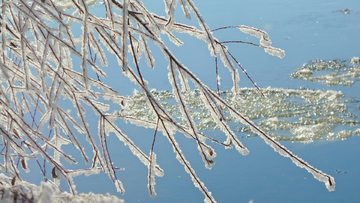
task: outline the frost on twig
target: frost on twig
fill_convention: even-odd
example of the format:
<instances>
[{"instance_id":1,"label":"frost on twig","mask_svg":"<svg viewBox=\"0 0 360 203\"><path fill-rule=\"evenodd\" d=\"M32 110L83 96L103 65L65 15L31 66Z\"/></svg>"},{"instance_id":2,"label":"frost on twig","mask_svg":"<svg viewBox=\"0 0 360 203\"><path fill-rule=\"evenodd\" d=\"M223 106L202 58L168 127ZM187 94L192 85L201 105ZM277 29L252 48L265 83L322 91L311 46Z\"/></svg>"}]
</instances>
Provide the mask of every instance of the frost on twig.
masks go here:
<instances>
[{"instance_id":1,"label":"frost on twig","mask_svg":"<svg viewBox=\"0 0 360 203\"><path fill-rule=\"evenodd\" d=\"M265 52L269 53L270 55L277 56L280 58L282 58L285 56L285 52L282 50L271 46L272 43L267 32L260 30L256 28L246 26L242 25L243 26L239 26L240 31L251 35L256 37L260 39L260 45L264 48Z\"/></svg>"},{"instance_id":2,"label":"frost on twig","mask_svg":"<svg viewBox=\"0 0 360 203\"><path fill-rule=\"evenodd\" d=\"M108 137L115 135L148 169L148 187L150 196L155 197L155 176L162 177L165 171L157 164L157 159L161 159L161 153L156 152L156 136L161 132L172 146L176 159L181 163L196 187L204 194L205 202L217 202L185 157L174 133L179 132L197 144L198 152L208 170L215 165L216 152L207 142L211 141L227 148L234 148L245 156L250 152L240 141L229 125L223 109L228 109L236 120L240 121L262 137L269 145L282 155L290 158L297 165L306 169L321 181L325 182L330 191L334 190L335 183L332 177L316 169L279 144L202 82L174 55L161 38L166 35L178 46L184 44L175 33L187 33L207 42L211 56L219 58L232 74L234 102L240 104L239 66L251 81L250 77L225 45L232 42L250 44L264 48L266 52L281 58L285 55L283 50L272 47L267 32L246 26L235 26L242 31L260 39L260 45L241 41L220 41L214 37L214 30L210 30L199 10L191 0L164 0L167 18L151 13L140 0L105 0L103 4L106 14L99 17L91 12L90 6L97 6L96 1L50 0L32 1L16 0L2 2L1 16L0 87L0 134L2 138L2 151L3 161L0 165L1 172L0 176L1 190L8 194L2 198L13 198L16 193L22 198L43 201L85 201L91 198L107 202L122 201L109 195L77 194L76 183L73 178L80 175L94 175L104 171L120 193L124 193L126 185L123 185L118 175L124 169L115 166L108 144ZM107 66L110 55L116 59L124 77L117 77L123 80L129 80L136 84L145 96L143 105L150 109L153 120L109 113L110 104L125 110L130 108L131 99L120 95L114 88L102 81L107 77L103 67ZM140 59L144 53L148 67L155 68L154 45L160 49L168 63L168 78L173 94L185 123L181 123L169 113L154 95L146 79ZM200 132L185 97L185 92L191 92L189 80L200 93L199 98L210 114L208 119L215 123L224 134L224 141L213 138ZM136 125L154 129L154 137L149 154L145 154L128 135L124 134L115 120L122 119ZM175 22L175 11L178 3L188 20L193 13L202 29ZM20 170L31 173L40 172L45 180L40 187L26 182ZM79 151L80 158L75 159L72 153L64 150L64 145L73 146ZM69 193L61 191L60 180L69 185ZM71 164L81 163L79 159L85 164L75 170L63 160ZM28 166L29 161L38 165L38 171L30 170ZM72 32L77 23L81 23L81 33ZM93 131L91 122L98 121L97 131ZM220 77L216 71L218 87L220 84ZM28 189L32 193L25 194L23 189Z\"/></svg>"}]
</instances>

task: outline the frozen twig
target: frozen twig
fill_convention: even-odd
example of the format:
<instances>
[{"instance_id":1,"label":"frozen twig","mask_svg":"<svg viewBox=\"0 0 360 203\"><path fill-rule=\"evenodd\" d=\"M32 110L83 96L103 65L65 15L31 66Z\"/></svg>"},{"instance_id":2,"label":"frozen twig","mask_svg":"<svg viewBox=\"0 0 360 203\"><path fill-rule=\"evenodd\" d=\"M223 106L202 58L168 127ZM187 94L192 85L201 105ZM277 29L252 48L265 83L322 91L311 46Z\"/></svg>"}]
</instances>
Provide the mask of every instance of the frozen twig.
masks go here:
<instances>
[{"instance_id":1,"label":"frozen twig","mask_svg":"<svg viewBox=\"0 0 360 203\"><path fill-rule=\"evenodd\" d=\"M165 0L167 18L151 13L140 0L104 0L106 15L99 17L90 11L91 1L81 0L66 0L62 1L44 0L25 1L21 0L7 1L2 1L0 29L1 33L0 68L0 132L2 140L0 155L4 158L0 166L0 185L5 186L9 194L22 194L25 200L28 196L23 193L25 189L36 194L42 201L61 200L77 194L73 177L83 174L94 175L102 171L106 172L119 192L124 193L125 189L117 174L124 169L115 166L108 144L108 137L112 132L148 169L148 188L150 196L155 197L155 176L163 176L165 171L155 162L162 157L160 153L155 154L155 142L159 131L165 136L173 148L176 158L184 167L194 184L205 195L205 202L216 202L212 194L198 176L185 156L174 134L179 131L190 141L195 142L206 167L210 169L215 163L216 151L205 141L209 140L226 148L234 148L244 155L249 153L228 125L223 109L227 108L237 120L248 126L280 154L291 159L295 164L309 171L317 179L324 182L330 191L335 190L335 182L333 178L310 165L290 152L242 115L220 97L220 80L218 58L232 73L234 100L240 101L239 81L240 77L234 61L259 91L260 89L242 67L235 54L230 53L226 44L247 44L264 48L267 53L282 58L285 54L283 50L272 47L268 34L264 31L246 26L230 26L211 30L192 0ZM175 33L187 33L205 41L208 45L211 55L215 57L216 70L217 93L213 92L192 73L170 50L161 37L166 34L172 42L180 47L183 43ZM156 120L146 120L128 116L109 114L110 104L126 110L132 99L119 95L115 88L105 84L102 78L106 77L103 67L107 66L110 54L115 57L125 76L137 85L146 97L145 101ZM170 115L150 90L141 59L143 53L150 68L155 69L154 45L159 47L169 63L169 80L185 124L181 124ZM200 92L200 98L211 114L211 118L226 136L226 141L222 142L198 131L196 123L184 98L184 92L190 92L189 80ZM136 125L155 129L149 155L145 154L130 137L123 133L115 119L122 119ZM235 28L260 39L260 44L241 41L220 41L214 37L214 31ZM200 30L192 26L175 22L175 11L178 2L186 18L190 19L193 12L201 28ZM74 170L64 160L72 164L80 163L61 145L70 145L76 148L87 166L81 166ZM41 172L45 182L38 186L27 183L21 170L31 173ZM69 186L70 194L62 190L60 185L62 178ZM81 23L82 33L76 34L72 29L76 23ZM97 133L93 132L90 125L91 120L98 120ZM29 168L28 162L34 162L39 167L38 171ZM93 195L77 196L83 201ZM102 99L109 100L114 103L106 103ZM81 133L86 141L82 141ZM92 159L88 157L92 153Z\"/></svg>"}]
</instances>

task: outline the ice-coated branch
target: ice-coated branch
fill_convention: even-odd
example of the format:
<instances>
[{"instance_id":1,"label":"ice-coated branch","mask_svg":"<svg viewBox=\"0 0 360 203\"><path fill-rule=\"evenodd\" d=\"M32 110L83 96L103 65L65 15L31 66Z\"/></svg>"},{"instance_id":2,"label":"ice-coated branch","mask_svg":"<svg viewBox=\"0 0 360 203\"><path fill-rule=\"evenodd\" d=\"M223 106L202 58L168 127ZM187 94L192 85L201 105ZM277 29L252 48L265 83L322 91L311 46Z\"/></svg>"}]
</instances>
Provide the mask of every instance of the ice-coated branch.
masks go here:
<instances>
[{"instance_id":1,"label":"ice-coated branch","mask_svg":"<svg viewBox=\"0 0 360 203\"><path fill-rule=\"evenodd\" d=\"M244 117L238 112L235 109L231 108L233 113L243 118L240 120L245 124L250 126L252 129L256 129L255 131L262 136L271 147L278 146L282 150L277 150L280 154L284 153L288 155L285 156L291 157L294 163L300 167L306 168L309 172L313 174L315 178L326 183L327 188L331 191L334 191L335 183L332 177L328 175L323 173L295 156L288 150L284 147L283 147L275 141L269 136L258 128L248 119ZM214 96L215 95L210 89L205 86L186 68L178 61L164 45L159 46L163 48L163 52L169 56L170 60L173 60L177 64L179 69L184 70L193 81L200 87L205 87L204 90L210 94L212 99L213 98L217 100L222 99L218 95ZM270 46L271 42L268 38L268 34L260 30L254 29L250 29L252 30L251 34L261 38L261 42L262 46ZM223 45L219 42L220 47L223 54L223 60L229 67L231 63L228 57L228 53L225 49ZM242 146L239 142L237 142L237 138L230 141L234 141L238 144L240 150ZM236 78L236 74L233 73L234 81L238 81ZM243 29L248 29L248 27L244 26ZM282 58L283 54L280 54L279 57ZM275 142L278 144L270 144ZM244 152L245 155L249 152ZM221 102L223 106L224 105L225 104ZM225 105L229 108L229 105ZM211 112L211 108L207 108L210 110ZM217 123L217 119L213 119L216 121ZM236 88L236 84L234 87ZM235 91L236 93L239 91Z\"/></svg>"},{"instance_id":2,"label":"ice-coated branch","mask_svg":"<svg viewBox=\"0 0 360 203\"><path fill-rule=\"evenodd\" d=\"M229 105L221 98L216 94L212 92L212 96L220 103L228 108L229 108L231 114L235 117L237 121L249 126L253 132L257 134L269 145L277 152L281 155L285 157L289 157L296 165L302 168L305 168L308 172L313 174L314 178L325 183L326 186L329 191L334 191L335 189L335 181L333 177L315 168L295 155L289 150L276 141L268 135L247 118L242 115L235 109Z\"/></svg>"},{"instance_id":3,"label":"ice-coated branch","mask_svg":"<svg viewBox=\"0 0 360 203\"><path fill-rule=\"evenodd\" d=\"M123 0L122 17L122 48L123 64L122 62L123 71L126 72L127 70L128 65L127 61L127 57L128 43L127 44L128 36L128 0Z\"/></svg>"},{"instance_id":4,"label":"ice-coated branch","mask_svg":"<svg viewBox=\"0 0 360 203\"><path fill-rule=\"evenodd\" d=\"M192 0L187 0L188 3L191 9L195 14L199 22L199 24L203 30L205 34L205 36L203 39L204 41L208 43L209 49L212 56L216 56L217 54L217 52L215 44L215 40L211 31L207 24L205 22L200 13L200 12L195 5Z\"/></svg>"},{"instance_id":5,"label":"ice-coated branch","mask_svg":"<svg viewBox=\"0 0 360 203\"><path fill-rule=\"evenodd\" d=\"M124 168L116 167L108 145L108 136L115 135L148 169L147 180L150 197L155 197L155 176L161 177L165 173L156 162L162 158L161 153L155 153L155 141L160 132L166 137L173 149L176 158L190 177L194 184L205 196L205 202L217 202L184 155L175 135L177 131L196 143L200 156L209 170L214 164L215 150L205 141L209 140L226 148L234 148L245 156L250 151L243 145L229 126L223 109L227 108L236 119L249 127L263 138L267 144L283 156L288 157L297 165L312 173L316 179L324 182L331 192L336 188L334 178L313 167L281 145L236 110L197 78L173 53L162 39L165 35L177 46L184 44L176 34L185 33L196 37L207 42L211 55L215 57L217 89L220 93L220 80L218 58L229 69L233 83L233 91L236 101L240 100L239 83L240 79L238 68L242 70L253 84L259 89L236 58L236 54L231 53L225 45L230 44L248 44L264 48L266 52L281 58L285 55L283 50L272 47L268 34L264 31L246 26L231 26L210 30L193 0L165 0L166 18L150 12L141 0L104 0L104 15L93 13L89 6L95 5L96 1L90 0L36 0L32 1L16 0L11 1L3 0L0 17L1 46L0 55L0 132L3 148L0 154L4 160L0 165L0 184L9 195L20 194L25 198L32 196L34 200L51 201L65 201L78 198L83 202L91 197L108 201L119 200L108 197L77 194L73 177L81 175L94 175L104 171L120 193L124 193L125 189L118 177ZM130 116L109 114L110 105L118 105L114 108L128 109L132 102L130 98L119 95L118 91L104 82L106 74L102 67L107 66L110 55L115 57L124 77L119 76L119 80L128 79L136 84L145 96L146 107L153 113L154 120L146 120ZM160 49L168 63L168 80L185 124L181 123L171 116L151 91L143 70L141 58L143 53L148 67L155 68L154 44ZM189 80L199 90L201 100L209 111L212 119L218 126L227 140L222 142L198 131L195 120L192 116L184 93L191 90ZM116 119L122 119L136 125L154 129L153 140L149 145L150 154L145 154L129 136L123 133ZM260 44L238 40L232 41L220 41L214 37L214 31L235 28L260 39ZM183 13L188 20L194 15L201 29L188 25L175 22L175 10L177 4L181 5ZM44 182L40 187L27 183L22 171L33 173L41 172ZM67 150L68 146L78 150L78 155L84 162L75 159L72 151ZM69 193L60 189L62 178L69 186ZM92 132L91 124L92 120L98 121L97 132ZM64 160L70 163L85 164L74 169L70 164L63 164ZM72 30L80 22L82 30L78 33ZM38 167L38 171L30 169L33 161ZM92 153L92 159L87 156Z\"/></svg>"},{"instance_id":6,"label":"ice-coated branch","mask_svg":"<svg viewBox=\"0 0 360 203\"><path fill-rule=\"evenodd\" d=\"M200 139L198 136L196 126L192 117L189 113L187 107L187 106L183 98L176 78L175 71L177 68L176 64L171 60L168 68L170 72L169 73L169 82L171 83L175 97L180 106L180 110L183 116L184 120L186 120L188 125L191 130L191 133L197 142L199 151L202 158L205 163L206 168L211 169L211 168L214 163L213 158L215 154L213 150L207 151L204 150L201 144L202 142L205 146L204 140L205 142L205 139ZM207 147L208 149L211 147Z\"/></svg>"},{"instance_id":7,"label":"ice-coated branch","mask_svg":"<svg viewBox=\"0 0 360 203\"><path fill-rule=\"evenodd\" d=\"M156 158L156 154L154 153L154 149L156 137L158 131L159 121L160 120L158 117L156 124L153 141L152 144L150 154L150 162L148 166L148 171L149 169L148 176L148 188L150 196L153 198L156 196L155 187L155 172Z\"/></svg>"}]
</instances>

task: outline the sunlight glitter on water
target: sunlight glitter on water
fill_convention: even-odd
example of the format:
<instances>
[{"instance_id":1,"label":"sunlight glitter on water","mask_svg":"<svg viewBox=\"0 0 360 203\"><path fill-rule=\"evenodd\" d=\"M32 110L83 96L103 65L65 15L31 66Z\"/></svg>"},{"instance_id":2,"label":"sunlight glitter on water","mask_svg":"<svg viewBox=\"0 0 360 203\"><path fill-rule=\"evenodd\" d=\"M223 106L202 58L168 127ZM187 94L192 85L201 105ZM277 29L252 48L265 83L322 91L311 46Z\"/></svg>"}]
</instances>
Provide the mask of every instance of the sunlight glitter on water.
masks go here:
<instances>
[{"instance_id":1,"label":"sunlight glitter on water","mask_svg":"<svg viewBox=\"0 0 360 203\"><path fill-rule=\"evenodd\" d=\"M241 88L241 95L243 99L241 106L232 101L232 95L231 91L224 91L220 92L221 96L241 113L255 122L264 130L277 140L299 141L304 142L310 142L316 139L329 140L337 138L343 139L360 133L359 125L359 121L353 119L358 116L347 111L348 99L340 92L329 90L320 90L300 89L296 90L276 88L261 89L266 98L261 95L255 88ZM209 112L203 104L199 96L200 92L197 90L193 90L183 95L189 107L189 111L197 123L197 128L201 130L218 129L216 123L212 120ZM139 92L135 92L131 98L132 102L130 107L119 111L118 114L124 116L131 116L145 120L154 121L155 117L145 103L145 95ZM172 116L178 119L183 125L187 125L182 120L179 108L171 92L167 91L159 91L153 90L152 92ZM230 114L224 109L229 125L236 131L249 132L249 136L255 136L248 127L234 122Z\"/></svg>"}]
</instances>

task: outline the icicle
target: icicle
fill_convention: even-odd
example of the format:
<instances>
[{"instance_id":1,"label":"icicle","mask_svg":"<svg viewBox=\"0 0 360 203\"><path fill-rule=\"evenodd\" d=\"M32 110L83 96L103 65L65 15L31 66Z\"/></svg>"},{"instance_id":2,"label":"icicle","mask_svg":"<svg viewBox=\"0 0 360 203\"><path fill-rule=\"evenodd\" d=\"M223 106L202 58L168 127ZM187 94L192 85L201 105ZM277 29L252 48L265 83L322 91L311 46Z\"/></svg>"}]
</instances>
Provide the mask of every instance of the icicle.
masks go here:
<instances>
[{"instance_id":1,"label":"icicle","mask_svg":"<svg viewBox=\"0 0 360 203\"><path fill-rule=\"evenodd\" d=\"M84 4L83 2L84 10L85 10L83 16L83 24L82 28L83 30L82 53L82 63L81 65L83 73L83 79L85 86L85 87L88 91L90 88L89 84L88 83L88 75L87 64L87 60L86 60L88 56L87 50L88 40L88 25L87 27L88 21L88 11L86 3L83 0Z\"/></svg>"},{"instance_id":2,"label":"icicle","mask_svg":"<svg viewBox=\"0 0 360 203\"><path fill-rule=\"evenodd\" d=\"M134 61L136 56L138 62L139 60L140 62L141 57L142 59L142 54L144 51L143 43L142 43L140 39L137 39L133 34L131 37L131 41L134 48L134 52L135 54ZM131 33L133 33L132 31ZM130 46L131 48L131 45Z\"/></svg>"},{"instance_id":3,"label":"icicle","mask_svg":"<svg viewBox=\"0 0 360 203\"><path fill-rule=\"evenodd\" d=\"M28 67L26 54L25 52L26 48L24 40L25 41L24 37L25 38L23 34L21 34L21 47L24 47L20 50L22 50L22 55L23 65L25 81L25 89L28 90L29 90L30 82L30 78L32 75Z\"/></svg>"},{"instance_id":4,"label":"icicle","mask_svg":"<svg viewBox=\"0 0 360 203\"><path fill-rule=\"evenodd\" d=\"M189 78L190 79L188 75L189 74L183 73L184 72L180 70L182 69L178 69L180 75L179 76L182 87L182 91L185 92L189 92L190 90L190 88L188 82Z\"/></svg>"},{"instance_id":5,"label":"icicle","mask_svg":"<svg viewBox=\"0 0 360 203\"><path fill-rule=\"evenodd\" d=\"M99 102L92 100L88 99L84 101L92 108L94 113L98 116L99 116L103 113L100 111L108 111L110 108L110 106L106 104L101 103L103 102Z\"/></svg>"},{"instance_id":6,"label":"icicle","mask_svg":"<svg viewBox=\"0 0 360 203\"><path fill-rule=\"evenodd\" d=\"M265 52L266 52L273 56L278 56L276 57L283 58L285 56L285 52L284 50L272 47L266 47L264 48Z\"/></svg>"},{"instance_id":7,"label":"icicle","mask_svg":"<svg viewBox=\"0 0 360 203\"><path fill-rule=\"evenodd\" d=\"M62 63L67 65L63 65L65 66L69 69L71 70L73 69L73 65L71 56L71 52L69 48L65 47L62 47L62 48L64 51L65 57L64 57L66 62Z\"/></svg>"},{"instance_id":8,"label":"icicle","mask_svg":"<svg viewBox=\"0 0 360 203\"><path fill-rule=\"evenodd\" d=\"M211 159L212 157L207 156L207 153L206 153L204 148L208 147L205 143L205 138L203 137L198 137L197 129L192 117L188 111L186 106L187 106L183 98L180 90L178 86L176 77L175 72L175 68L178 69L176 64L171 60L168 68L169 70L169 82L172 84L174 96L177 101L178 102L180 107L180 111L182 115L184 120L187 121L189 127L191 132L192 137L197 141L198 147L199 152L204 162L207 169L211 169L211 168L214 163L215 162Z\"/></svg>"},{"instance_id":9,"label":"icicle","mask_svg":"<svg viewBox=\"0 0 360 203\"><path fill-rule=\"evenodd\" d=\"M165 10L169 18L167 24L166 22L165 27L169 28L170 34L171 32L171 28L175 21L175 9L177 4L177 0L171 0L171 1L170 5L169 2L166 0L164 0L166 7L165 5Z\"/></svg>"},{"instance_id":10,"label":"icicle","mask_svg":"<svg viewBox=\"0 0 360 203\"><path fill-rule=\"evenodd\" d=\"M154 70L155 64L155 60L152 55L151 51L147 43L145 37L144 39L143 35L140 35L141 42L143 43L145 57L147 58L148 63L147 63L149 67L153 68Z\"/></svg>"},{"instance_id":11,"label":"icicle","mask_svg":"<svg viewBox=\"0 0 360 203\"><path fill-rule=\"evenodd\" d=\"M142 11L143 11L144 15L143 19L147 25L147 26L152 33L153 34L158 38L160 36L159 33L159 32L161 29L157 23L156 20L153 15L155 14L150 13L140 0L135 0L136 4L138 5L138 9Z\"/></svg>"},{"instance_id":12,"label":"icicle","mask_svg":"<svg viewBox=\"0 0 360 203\"><path fill-rule=\"evenodd\" d=\"M250 27L242 25L243 26L239 26L240 31L242 31L244 33L249 34L256 37L260 39L260 44L264 46L271 46L272 43L270 39L269 40L269 35L265 31L257 29L257 28Z\"/></svg>"},{"instance_id":13,"label":"icicle","mask_svg":"<svg viewBox=\"0 0 360 203\"><path fill-rule=\"evenodd\" d=\"M109 52L115 55L116 55L118 61L118 65L123 66L123 49L120 47L119 46L115 39L105 30L101 27L96 27L95 29L99 34L100 35L99 38L102 43L107 49Z\"/></svg>"},{"instance_id":14,"label":"icicle","mask_svg":"<svg viewBox=\"0 0 360 203\"><path fill-rule=\"evenodd\" d=\"M120 180L116 180L115 183L117 190L117 192L119 192L123 194L125 191L125 190L121 181Z\"/></svg>"},{"instance_id":15,"label":"icicle","mask_svg":"<svg viewBox=\"0 0 360 203\"><path fill-rule=\"evenodd\" d=\"M226 123L226 121L220 108L219 108L214 100L210 94L199 86L199 88L201 92L202 93L200 97L207 108L210 112L214 122L219 126L220 130L221 130L226 134L228 138L227 139L229 144L232 143L234 144L237 151L243 155L245 155L249 154L249 150L245 147L243 145L238 139L236 135Z\"/></svg>"},{"instance_id":16,"label":"icicle","mask_svg":"<svg viewBox=\"0 0 360 203\"><path fill-rule=\"evenodd\" d=\"M4 139L5 152L4 161L5 171L7 174L10 170L10 164L11 166L10 162L11 156L10 158L11 153L10 155L11 151L11 147L9 143L9 141L5 140Z\"/></svg>"},{"instance_id":17,"label":"icicle","mask_svg":"<svg viewBox=\"0 0 360 203\"><path fill-rule=\"evenodd\" d=\"M111 26L113 30L114 28L115 21L114 18L114 13L112 9L113 9L112 2L111 0L105 0L104 3L106 7L106 12L107 18L109 18L111 22Z\"/></svg>"},{"instance_id":18,"label":"icicle","mask_svg":"<svg viewBox=\"0 0 360 203\"><path fill-rule=\"evenodd\" d=\"M203 38L203 39L208 45L210 52L212 56L216 56L217 51L215 47L215 41L212 33L210 29L207 24L206 24L204 19L202 17L199 11L196 7L194 3L190 0L188 0L189 5L194 13L195 13L197 18L199 22L200 27L202 28L205 34L205 35Z\"/></svg>"},{"instance_id":19,"label":"icicle","mask_svg":"<svg viewBox=\"0 0 360 203\"><path fill-rule=\"evenodd\" d=\"M0 132L3 138L3 140L5 140L6 141L8 145L10 145L13 150L20 154L25 154L26 152L17 142L16 143L10 134L9 134L7 130L3 128L4 127L0 125Z\"/></svg>"},{"instance_id":20,"label":"icicle","mask_svg":"<svg viewBox=\"0 0 360 203\"><path fill-rule=\"evenodd\" d=\"M89 176L99 174L101 172L101 168L99 167L95 167L90 169L84 169L75 171L71 170L68 170L69 175L72 177L76 177L83 174L86 176Z\"/></svg>"},{"instance_id":21,"label":"icicle","mask_svg":"<svg viewBox=\"0 0 360 203\"><path fill-rule=\"evenodd\" d=\"M247 118L243 116L233 108L227 104L223 101L220 100L220 98L216 98L221 102L222 102L225 106L229 108L231 115L238 121L246 125L250 126L250 128L253 132L257 134L269 145L277 152L281 155L285 157L289 157L296 165L302 168L304 168L310 173L312 173L315 178L320 181L324 182L326 186L329 191L334 191L335 189L335 182L333 177L326 174L310 165L301 159L294 155L294 154L279 143L273 139L260 129L251 121Z\"/></svg>"},{"instance_id":22,"label":"icicle","mask_svg":"<svg viewBox=\"0 0 360 203\"><path fill-rule=\"evenodd\" d=\"M90 34L91 39L90 42L92 43L90 43L92 47L95 52L96 56L99 56L100 58L101 64L104 68L105 67L108 65L106 56L101 46L97 40L95 39L94 34L92 31Z\"/></svg>"},{"instance_id":23,"label":"icicle","mask_svg":"<svg viewBox=\"0 0 360 203\"><path fill-rule=\"evenodd\" d=\"M46 16L49 15L49 20L54 20L58 22L60 24L66 28L68 28L68 27L58 16L53 14L48 8L49 7L45 6L42 4L38 2L38 5L44 9L45 11L44 13L46 14L42 16Z\"/></svg>"},{"instance_id":24,"label":"icicle","mask_svg":"<svg viewBox=\"0 0 360 203\"><path fill-rule=\"evenodd\" d=\"M224 66L228 67L228 68L232 75L233 84L233 88L231 89L233 93L234 97L233 96L233 101L240 103L241 101L241 99L238 94L239 94L239 87L240 77L238 71L239 70L235 68L232 62L227 53L227 47L220 44L217 44L217 46L218 52L222 61L224 65Z\"/></svg>"},{"instance_id":25,"label":"icicle","mask_svg":"<svg viewBox=\"0 0 360 203\"><path fill-rule=\"evenodd\" d=\"M3 75L5 79L9 79L8 71L6 70L9 69L5 67L5 63L4 65L0 59L0 68L1 72Z\"/></svg>"},{"instance_id":26,"label":"icicle","mask_svg":"<svg viewBox=\"0 0 360 203\"><path fill-rule=\"evenodd\" d=\"M176 154L176 157L180 163L184 166L185 171L189 174L196 188L197 187L205 196L205 200L203 200L207 203L214 203L216 202L211 193L205 186L203 182L198 178L194 170L186 159L181 150L175 138L173 133L167 129L169 127L168 126L163 124L162 128L159 128L168 139L169 141L173 146L173 149Z\"/></svg>"},{"instance_id":27,"label":"icicle","mask_svg":"<svg viewBox=\"0 0 360 203\"><path fill-rule=\"evenodd\" d=\"M107 133L114 132L117 136L119 139L119 140L123 142L125 146L128 146L132 153L139 158L139 160L147 166L149 163L149 157L144 154L133 142L130 138L121 132L121 131L117 126L112 123L107 123L105 126L105 130ZM163 175L163 171L161 168L157 166L156 169L156 175L158 176L162 176ZM159 173L157 173L157 172L161 172Z\"/></svg>"},{"instance_id":28,"label":"icicle","mask_svg":"<svg viewBox=\"0 0 360 203\"><path fill-rule=\"evenodd\" d=\"M180 0L183 11L185 15L188 20L191 20L191 17L190 12L185 0Z\"/></svg>"},{"instance_id":29,"label":"icicle","mask_svg":"<svg viewBox=\"0 0 360 203\"><path fill-rule=\"evenodd\" d=\"M151 154L150 157L151 159L149 165L148 163L148 168L149 172L148 179L149 179L148 186L149 193L152 198L155 198L156 194L155 189L155 172L156 174L155 166L157 166L156 161L156 155L155 153L151 151L150 154Z\"/></svg>"},{"instance_id":30,"label":"icicle","mask_svg":"<svg viewBox=\"0 0 360 203\"><path fill-rule=\"evenodd\" d=\"M271 46L272 43L267 32L260 30L256 28L246 26L242 25L243 26L239 26L240 31L245 32L243 33L249 34L256 37L260 39L260 44L264 47L265 51L266 52L270 54L270 55L277 56L280 58L282 58L286 55L285 54L284 50L279 49Z\"/></svg>"},{"instance_id":31,"label":"icicle","mask_svg":"<svg viewBox=\"0 0 360 203\"><path fill-rule=\"evenodd\" d=\"M291 159L294 164L301 168L304 168L310 173L314 176L314 178L320 181L325 183L325 185L330 192L335 190L335 181L333 177L315 168L300 158L295 155L285 147L281 145L281 144L274 140L262 131L256 127L251 127L252 131L256 133L262 137L266 143L270 146L277 152L281 155L285 157L289 157Z\"/></svg>"},{"instance_id":32,"label":"icicle","mask_svg":"<svg viewBox=\"0 0 360 203\"><path fill-rule=\"evenodd\" d=\"M6 28L7 22L5 18L6 16L7 5L7 1L2 0L2 13L1 30L2 46L2 50L0 50L0 56L2 60L0 60L0 67L4 75L7 75L6 72L3 71L2 63L6 64L6 58L8 57L4 57L7 55L6 48L7 41L6 40L6 36L7 30Z\"/></svg>"},{"instance_id":33,"label":"icicle","mask_svg":"<svg viewBox=\"0 0 360 203\"><path fill-rule=\"evenodd\" d=\"M123 22L122 20L123 25L122 32L122 46L123 50L122 51L123 61L122 65L124 73L125 72L127 72L128 66L128 56L127 58L128 45L127 41L128 37L128 0L123 0L123 8L122 12L123 16Z\"/></svg>"}]
</instances>

